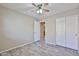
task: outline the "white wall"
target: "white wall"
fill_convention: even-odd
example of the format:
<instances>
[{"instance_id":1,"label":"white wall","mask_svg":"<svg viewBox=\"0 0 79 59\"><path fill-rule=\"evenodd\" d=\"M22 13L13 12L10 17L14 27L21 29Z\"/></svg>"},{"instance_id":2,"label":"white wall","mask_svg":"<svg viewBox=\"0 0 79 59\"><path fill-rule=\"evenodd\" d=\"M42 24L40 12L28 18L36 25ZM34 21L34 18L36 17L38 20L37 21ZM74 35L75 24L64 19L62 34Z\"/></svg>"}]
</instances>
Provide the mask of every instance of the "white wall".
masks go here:
<instances>
[{"instance_id":1,"label":"white wall","mask_svg":"<svg viewBox=\"0 0 79 59\"><path fill-rule=\"evenodd\" d=\"M46 35L46 43L55 44L55 39L56 41L55 37L56 39L56 25L55 21L56 23L56 18L58 18L66 16L75 15L79 15L79 8L75 8L77 9L69 10L68 10L64 12L55 14L56 15L53 15L46 19L46 32L47 30ZM79 42L79 39L78 40Z\"/></svg>"},{"instance_id":2,"label":"white wall","mask_svg":"<svg viewBox=\"0 0 79 59\"><path fill-rule=\"evenodd\" d=\"M55 19L51 17L47 19L46 19L45 23L46 21L46 27L45 25L46 30L45 30L46 32L45 35L46 33L45 37L46 43L55 44L55 40L56 42L55 37L56 30L55 27L56 27L55 23Z\"/></svg>"},{"instance_id":3,"label":"white wall","mask_svg":"<svg viewBox=\"0 0 79 59\"><path fill-rule=\"evenodd\" d=\"M35 42L40 40L40 22L35 20L34 23L34 40Z\"/></svg>"},{"instance_id":4,"label":"white wall","mask_svg":"<svg viewBox=\"0 0 79 59\"><path fill-rule=\"evenodd\" d=\"M1 7L0 5L0 52L14 47L24 44L30 43L34 41L33 39L34 35L33 37L34 27L34 21L35 19L29 16L25 15L13 10L11 10L7 8Z\"/></svg>"}]
</instances>

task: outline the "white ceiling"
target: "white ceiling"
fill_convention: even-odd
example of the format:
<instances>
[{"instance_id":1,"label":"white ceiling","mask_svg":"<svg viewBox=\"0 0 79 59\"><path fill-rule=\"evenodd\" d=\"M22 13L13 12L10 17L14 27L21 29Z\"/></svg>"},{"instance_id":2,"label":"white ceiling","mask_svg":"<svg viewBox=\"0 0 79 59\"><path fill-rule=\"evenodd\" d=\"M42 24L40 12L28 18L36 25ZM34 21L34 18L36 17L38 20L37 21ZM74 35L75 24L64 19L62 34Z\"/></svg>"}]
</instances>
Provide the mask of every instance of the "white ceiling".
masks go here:
<instances>
[{"instance_id":1,"label":"white ceiling","mask_svg":"<svg viewBox=\"0 0 79 59\"><path fill-rule=\"evenodd\" d=\"M26 14L26 15L32 16L38 19L41 19L42 17L44 17L43 15L40 15L36 13L35 9L36 10L36 8L32 5L32 3L0 3L0 5L4 6L5 7L16 10L16 11ZM64 12L64 11L67 11L67 10L75 8L79 6L79 4L78 3L50 3L48 5L46 8L50 10L50 12L45 12L45 17L48 17L57 13ZM33 10L34 10L34 11ZM32 11L33 11L33 12Z\"/></svg>"}]
</instances>

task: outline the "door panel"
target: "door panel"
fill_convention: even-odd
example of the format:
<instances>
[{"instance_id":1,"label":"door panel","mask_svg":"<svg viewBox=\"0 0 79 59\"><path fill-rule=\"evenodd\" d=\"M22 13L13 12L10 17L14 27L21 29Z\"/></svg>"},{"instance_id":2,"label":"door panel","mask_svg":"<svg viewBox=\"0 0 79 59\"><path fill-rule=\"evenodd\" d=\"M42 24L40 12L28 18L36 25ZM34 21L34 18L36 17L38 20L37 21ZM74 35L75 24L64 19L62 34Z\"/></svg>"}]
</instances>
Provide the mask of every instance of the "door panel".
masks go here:
<instances>
[{"instance_id":1,"label":"door panel","mask_svg":"<svg viewBox=\"0 0 79 59\"><path fill-rule=\"evenodd\" d=\"M67 16L66 19L66 47L71 48L77 50L78 49L77 44L77 38L78 40L77 33L77 23L78 25L77 21L77 17L75 16Z\"/></svg>"},{"instance_id":2,"label":"door panel","mask_svg":"<svg viewBox=\"0 0 79 59\"><path fill-rule=\"evenodd\" d=\"M65 46L65 17L60 18L56 19L56 44L61 46Z\"/></svg>"}]
</instances>

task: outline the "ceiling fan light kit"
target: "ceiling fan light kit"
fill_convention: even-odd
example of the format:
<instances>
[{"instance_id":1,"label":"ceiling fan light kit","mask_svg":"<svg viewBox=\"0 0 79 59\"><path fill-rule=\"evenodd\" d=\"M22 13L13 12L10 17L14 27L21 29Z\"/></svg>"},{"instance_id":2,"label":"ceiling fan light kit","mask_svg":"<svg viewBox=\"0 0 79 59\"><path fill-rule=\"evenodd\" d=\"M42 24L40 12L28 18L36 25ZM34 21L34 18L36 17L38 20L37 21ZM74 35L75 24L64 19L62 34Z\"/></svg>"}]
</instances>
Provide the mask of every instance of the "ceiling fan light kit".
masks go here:
<instances>
[{"instance_id":1,"label":"ceiling fan light kit","mask_svg":"<svg viewBox=\"0 0 79 59\"><path fill-rule=\"evenodd\" d=\"M39 14L42 14L44 12L42 11L44 10L40 9L36 11L38 15Z\"/></svg>"}]
</instances>

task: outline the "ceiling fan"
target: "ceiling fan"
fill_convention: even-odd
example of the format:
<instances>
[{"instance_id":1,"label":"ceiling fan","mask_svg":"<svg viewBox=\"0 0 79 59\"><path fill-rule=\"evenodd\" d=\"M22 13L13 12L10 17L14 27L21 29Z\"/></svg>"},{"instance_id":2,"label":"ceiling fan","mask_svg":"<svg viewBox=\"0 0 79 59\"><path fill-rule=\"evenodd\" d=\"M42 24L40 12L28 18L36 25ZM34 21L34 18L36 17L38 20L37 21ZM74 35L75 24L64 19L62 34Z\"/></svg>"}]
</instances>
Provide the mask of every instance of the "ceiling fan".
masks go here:
<instances>
[{"instance_id":1,"label":"ceiling fan","mask_svg":"<svg viewBox=\"0 0 79 59\"><path fill-rule=\"evenodd\" d=\"M36 12L39 14L42 14L44 12L42 11L49 12L50 10L44 8L49 4L47 3L42 3L38 4L32 3L33 6L37 8Z\"/></svg>"}]
</instances>

